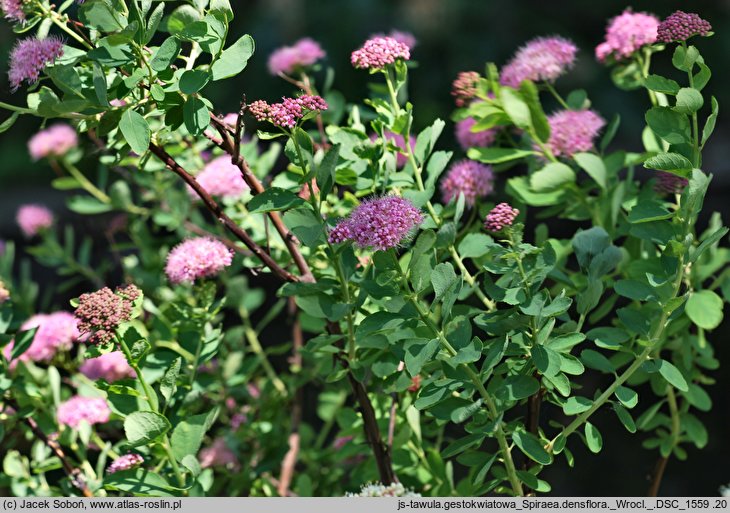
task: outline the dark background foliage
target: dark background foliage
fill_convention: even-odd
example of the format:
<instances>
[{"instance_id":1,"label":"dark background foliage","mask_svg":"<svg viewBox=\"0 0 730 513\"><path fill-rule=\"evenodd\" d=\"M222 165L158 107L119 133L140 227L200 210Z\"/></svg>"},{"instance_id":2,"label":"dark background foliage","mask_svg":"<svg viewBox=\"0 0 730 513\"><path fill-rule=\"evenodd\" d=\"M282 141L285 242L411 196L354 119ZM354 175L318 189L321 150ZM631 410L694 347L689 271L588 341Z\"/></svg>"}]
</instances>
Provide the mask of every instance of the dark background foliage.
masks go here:
<instances>
[{"instance_id":1,"label":"dark background foliage","mask_svg":"<svg viewBox=\"0 0 730 513\"><path fill-rule=\"evenodd\" d=\"M630 150L640 151L640 138L647 101L644 90L621 91L610 82L608 70L595 61L592 50L602 39L606 22L627 7L654 12L662 17L679 8L695 10L711 22L716 34L713 39L696 41L714 73L708 90L717 96L721 106L720 120L714 136L705 153L704 170L715 175L706 203L704 222L711 211L720 211L726 219L730 216L730 152L727 142L730 129L730 117L723 113L730 107L730 68L726 65L730 42L730 0L638 0L633 2L569 0L550 2L542 0L268 0L232 0L237 17L232 26L233 36L252 33L258 48L244 75L211 89L210 96L222 113L235 109L243 92L251 99L273 100L292 91L288 84L267 74L266 59L272 50L306 35L318 40L329 54L325 62L336 71L336 87L351 101L357 101L367 94L367 75L349 66L349 53L372 34L397 29L413 32L419 41L412 56L419 64L411 71L410 98L416 107L416 124L423 126L435 117L448 118L453 107L449 93L451 80L462 70L482 70L487 60L502 65L520 44L535 36L557 34L573 39L581 49L575 71L558 82L558 88L565 93L579 87L587 90L595 108L608 119L619 112L623 124L614 145ZM611 412L597 413L594 423L601 427L605 441L603 453L593 456L579 444L573 444L577 468L569 470L564 463L551 466L545 474L556 495L643 495L657 453L641 449L642 434L628 435ZM667 495L716 495L719 486L730 481L730 444L728 440L730 389L730 322L709 334L723 367L714 373L718 383L709 389L715 406L711 413L697 413L709 430L709 444L704 450L690 448L687 462L670 460L661 493ZM63 218L99 235L98 243L105 244L102 233L106 220L75 217L63 212L63 196L49 186L53 173L46 164L31 162L24 144L38 128L38 120L25 116L0 137L0 239L20 239L14 218L18 205L32 201L49 203ZM24 93L10 94L5 69L0 77L0 100L23 105ZM16 37L4 23L0 29L0 55L7 55ZM55 279L49 272L37 268L35 276L42 282ZM669 66L667 53L658 58L659 69ZM440 146L453 142L449 129ZM560 415L546 407L544 417ZM86 159L81 166L88 169L94 165ZM588 391L599 383L585 383ZM272 288L270 280L260 284Z\"/></svg>"}]
</instances>

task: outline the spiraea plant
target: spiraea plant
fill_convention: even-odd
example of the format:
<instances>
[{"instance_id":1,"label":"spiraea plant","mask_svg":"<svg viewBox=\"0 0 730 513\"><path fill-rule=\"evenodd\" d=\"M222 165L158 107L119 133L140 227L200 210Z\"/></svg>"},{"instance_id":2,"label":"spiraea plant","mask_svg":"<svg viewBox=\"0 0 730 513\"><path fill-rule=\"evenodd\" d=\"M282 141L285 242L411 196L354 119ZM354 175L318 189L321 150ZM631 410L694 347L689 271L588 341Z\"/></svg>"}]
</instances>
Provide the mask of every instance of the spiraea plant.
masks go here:
<instances>
[{"instance_id":1,"label":"spiraea plant","mask_svg":"<svg viewBox=\"0 0 730 513\"><path fill-rule=\"evenodd\" d=\"M43 204L21 207L17 219L33 257L59 273L58 284L36 285L12 242L3 246L0 258L0 413L4 471L0 487L16 495L405 495L521 495L551 492L545 469L561 458L579 469L570 449L584 444L595 454L605 445L596 412L608 410L659 459L648 492L656 494L669 459L685 460L689 444L702 448L709 438L698 413L713 407L707 391L717 367L711 333L721 322L730 290L727 249L720 246L728 231L715 213L706 227L697 225L712 175L702 168L702 155L718 117L718 102L709 94L711 71L696 45L711 44L711 25L696 14L677 12L665 19L629 10L612 20L595 54L623 89L646 89L647 109L642 152L621 151L612 144L620 119L593 110L586 91L560 92L560 77L574 68L578 48L563 37L539 37L525 44L508 64L461 73L454 82L454 130L460 149L449 152L440 140L446 121L419 119L407 93L409 65L417 50L410 34L376 35L352 52L350 64L372 83L372 97L359 101L331 88L322 71L326 52L311 38L276 51L267 63L271 74L292 84L291 97L242 100L239 112L226 115L205 98L221 82L240 75L255 52L251 36L232 33L230 1L70 0L56 5L44 0L2 0L2 10L20 37L10 56L9 82L16 99L1 127L7 131L19 116L38 117L39 131L28 143L32 159L47 161L58 173L51 185L67 192L70 211L103 219L105 244L62 226ZM672 60L674 76L652 74L651 59ZM550 235L558 219L561 236Z\"/></svg>"}]
</instances>

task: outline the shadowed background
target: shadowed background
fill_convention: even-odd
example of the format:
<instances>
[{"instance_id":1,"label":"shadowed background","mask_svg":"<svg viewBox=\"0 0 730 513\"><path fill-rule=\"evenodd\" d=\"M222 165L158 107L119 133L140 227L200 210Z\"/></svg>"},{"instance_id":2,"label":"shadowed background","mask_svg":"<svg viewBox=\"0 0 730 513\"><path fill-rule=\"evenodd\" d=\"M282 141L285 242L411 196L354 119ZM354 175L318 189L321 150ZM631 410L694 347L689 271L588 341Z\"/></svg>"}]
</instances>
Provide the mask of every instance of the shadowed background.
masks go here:
<instances>
[{"instance_id":1,"label":"shadowed background","mask_svg":"<svg viewBox=\"0 0 730 513\"><path fill-rule=\"evenodd\" d=\"M595 62L592 49L602 40L607 20L628 7L653 12L662 17L679 8L694 10L713 23L714 38L694 40L714 74L705 91L716 95L720 103L720 116L715 135L706 149L703 169L715 175L707 198L704 219L715 209L730 219L730 147L727 143L730 117L723 113L730 105L730 68L726 65L730 46L730 0L673 0L590 2L583 0L544 1L438 0L232 0L236 16L231 29L232 39L248 32L256 39L257 51L243 75L205 90L220 112L234 111L243 92L250 99L274 100L292 91L290 85L267 74L266 59L273 49L308 35L320 42L328 54L325 64L336 70L335 88L344 93L348 101L358 101L367 94L368 75L349 66L349 53L372 34L397 29L412 32L419 41L411 56L419 63L410 73L410 100L415 104L416 128L429 124L434 117L448 118L454 106L449 94L451 81L460 70L483 70L487 60L503 65L519 45L537 35L561 35L572 39L580 48L578 64L572 73L558 80L557 87L563 94L580 87L587 90L594 107L607 119L619 112L623 122L613 146L639 151L643 118L648 102L645 91L621 91L610 82L608 69ZM643 495L657 453L641 449L643 434L629 435L606 408L594 417L604 436L604 450L598 455L589 454L579 443L571 443L576 459L576 469L566 469L563 457L543 474L556 495ZM723 368L712 373L719 382L708 389L715 404L711 413L695 412L709 430L709 444L702 452L690 447L688 461L670 460L661 491L663 495L716 495L719 486L730 482L730 443L727 439L730 425L730 322L710 334ZM38 128L39 120L24 115L9 132L0 135L0 239L20 239L14 218L18 205L32 201L48 203L65 220L77 223L83 229L100 232L103 224L98 220L76 217L63 208L63 195L49 187L54 174L46 164L31 162L24 144ZM10 94L5 63L0 78L0 99L11 103L24 104L24 93ZM0 55L7 56L15 37L4 22L0 27ZM439 145L454 147L450 123ZM38 268L35 275L40 281L55 279L53 274ZM657 58L658 70L668 67L669 51ZM545 417L557 414L546 406ZM274 287L273 282L265 281L260 285Z\"/></svg>"}]
</instances>

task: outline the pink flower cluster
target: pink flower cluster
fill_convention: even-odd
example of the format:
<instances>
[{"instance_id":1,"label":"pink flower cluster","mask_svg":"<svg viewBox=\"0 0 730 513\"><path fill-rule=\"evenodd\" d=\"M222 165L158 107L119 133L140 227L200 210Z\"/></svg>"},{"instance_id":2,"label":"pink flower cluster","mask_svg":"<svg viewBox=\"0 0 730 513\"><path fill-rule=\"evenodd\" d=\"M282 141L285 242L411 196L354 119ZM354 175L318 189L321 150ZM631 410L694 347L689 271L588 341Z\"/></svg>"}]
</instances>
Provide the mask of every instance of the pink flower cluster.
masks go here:
<instances>
[{"instance_id":1,"label":"pink flower cluster","mask_svg":"<svg viewBox=\"0 0 730 513\"><path fill-rule=\"evenodd\" d=\"M121 351L114 351L104 354L98 357L89 359L83 362L79 369L83 375L92 380L104 379L108 382L113 382L130 377L136 377L136 374Z\"/></svg>"},{"instance_id":2,"label":"pink flower cluster","mask_svg":"<svg viewBox=\"0 0 730 513\"><path fill-rule=\"evenodd\" d=\"M478 90L477 86L481 78L480 74L475 71L468 71L464 72L460 72L452 84L451 94L455 99L455 104L459 107L467 106L476 96Z\"/></svg>"},{"instance_id":3,"label":"pink flower cluster","mask_svg":"<svg viewBox=\"0 0 730 513\"><path fill-rule=\"evenodd\" d=\"M386 250L397 246L412 233L415 228L423 221L423 213L408 200L397 196L386 196L369 200L362 203L351 213L350 217L339 222L330 234L330 242L336 243L350 240L362 248L372 248L376 250Z\"/></svg>"},{"instance_id":4,"label":"pink flower cluster","mask_svg":"<svg viewBox=\"0 0 730 513\"><path fill-rule=\"evenodd\" d=\"M652 14L640 12L635 13L628 9L620 15L613 18L607 28L604 42L598 45L595 50L596 58L603 63L610 55L616 60L621 60L629 57L644 46L655 43L657 38L657 28L659 24L658 18Z\"/></svg>"},{"instance_id":5,"label":"pink flower cluster","mask_svg":"<svg viewBox=\"0 0 730 513\"><path fill-rule=\"evenodd\" d=\"M476 202L477 198L484 197L493 191L493 172L491 166L485 165L468 159L464 159L452 165L449 170L446 176L441 182L440 186L443 200L447 203L458 198L459 194L464 194L466 205L473 206Z\"/></svg>"},{"instance_id":6,"label":"pink flower cluster","mask_svg":"<svg viewBox=\"0 0 730 513\"><path fill-rule=\"evenodd\" d=\"M654 185L654 190L660 194L681 194L685 188L689 183L687 179L671 173L660 171L656 173L656 181Z\"/></svg>"},{"instance_id":7,"label":"pink flower cluster","mask_svg":"<svg viewBox=\"0 0 730 513\"><path fill-rule=\"evenodd\" d=\"M22 8L23 0L0 0L0 9L3 12L6 19L16 22L21 23L25 21L26 17L25 13Z\"/></svg>"},{"instance_id":8,"label":"pink flower cluster","mask_svg":"<svg viewBox=\"0 0 730 513\"><path fill-rule=\"evenodd\" d=\"M384 136L385 140L390 142L399 148L401 148L403 151L397 153L396 158L396 165L399 169L406 165L408 158L404 152L406 149L405 139L403 135L391 132L392 131L385 131ZM413 152L415 148L416 138L411 135L409 141L410 151ZM371 134L370 139L372 141L378 141L378 134Z\"/></svg>"},{"instance_id":9,"label":"pink flower cluster","mask_svg":"<svg viewBox=\"0 0 730 513\"><path fill-rule=\"evenodd\" d=\"M515 219L519 214L519 210L512 207L507 203L504 202L497 205L490 211L486 217L484 225L487 230L493 232L498 232L513 224Z\"/></svg>"},{"instance_id":10,"label":"pink flower cluster","mask_svg":"<svg viewBox=\"0 0 730 513\"><path fill-rule=\"evenodd\" d=\"M290 74L301 68L305 68L314 64L320 59L325 57L326 53L317 42L310 38L303 38L294 43L292 46L285 46L274 51L270 56L268 62L268 69L272 75L286 74Z\"/></svg>"},{"instance_id":11,"label":"pink flower cluster","mask_svg":"<svg viewBox=\"0 0 730 513\"><path fill-rule=\"evenodd\" d=\"M119 471L128 470L136 467L144 463L144 459L141 455L134 453L128 453L128 454L121 456L113 461L107 468L107 473L112 474Z\"/></svg>"},{"instance_id":12,"label":"pink flower cluster","mask_svg":"<svg viewBox=\"0 0 730 513\"><path fill-rule=\"evenodd\" d=\"M417 40L413 34L405 31L391 30L391 32L386 35L381 33L375 34L370 38L378 38L389 37L407 46L411 51L417 44Z\"/></svg>"},{"instance_id":13,"label":"pink flower cluster","mask_svg":"<svg viewBox=\"0 0 730 513\"><path fill-rule=\"evenodd\" d=\"M231 163L230 157L224 155L216 158L207 164L203 170L195 177L197 181L210 195L233 199L240 198L249 188L245 182L239 168ZM188 193L192 199L197 199L198 197L194 190L189 186L187 186Z\"/></svg>"},{"instance_id":14,"label":"pink flower cluster","mask_svg":"<svg viewBox=\"0 0 730 513\"><path fill-rule=\"evenodd\" d=\"M168 278L172 283L191 283L201 278L213 277L232 264L233 252L218 240L204 237L199 237L186 240L173 248L168 255L165 271Z\"/></svg>"},{"instance_id":15,"label":"pink flower cluster","mask_svg":"<svg viewBox=\"0 0 730 513\"><path fill-rule=\"evenodd\" d=\"M20 326L20 331L27 331L33 328L38 328L31 344L27 350L17 358L20 361L49 362L59 351L71 349L73 341L79 339L80 333L77 321L71 313L61 311L49 314L37 314L31 317ZM11 341L4 349L5 356L9 359L15 342Z\"/></svg>"},{"instance_id":16,"label":"pink flower cluster","mask_svg":"<svg viewBox=\"0 0 730 513\"><path fill-rule=\"evenodd\" d=\"M459 121L455 125L455 136L457 141L464 151L474 147L485 147L489 146L493 143L497 133L497 129L488 129L475 132L471 130L477 121L473 118L469 117Z\"/></svg>"},{"instance_id":17,"label":"pink flower cluster","mask_svg":"<svg viewBox=\"0 0 730 513\"><path fill-rule=\"evenodd\" d=\"M91 398L77 395L59 405L57 409L57 419L58 423L73 428L78 428L83 420L92 425L107 422L111 415L111 411L105 399L98 397Z\"/></svg>"},{"instance_id":18,"label":"pink flower cluster","mask_svg":"<svg viewBox=\"0 0 730 513\"><path fill-rule=\"evenodd\" d=\"M381 69L399 59L410 60L410 49L408 45L398 41L392 37L376 37L366 41L362 47L351 54L351 62L354 67L360 69Z\"/></svg>"},{"instance_id":19,"label":"pink flower cluster","mask_svg":"<svg viewBox=\"0 0 730 513\"><path fill-rule=\"evenodd\" d=\"M32 84L38 81L40 74L47 65L54 62L55 60L63 55L63 41L59 38L51 36L44 39L39 39L32 37L21 40L14 47L10 55L9 78L11 88L14 92L19 88L23 81Z\"/></svg>"},{"instance_id":20,"label":"pink flower cluster","mask_svg":"<svg viewBox=\"0 0 730 513\"><path fill-rule=\"evenodd\" d=\"M555 156L565 155L569 157L576 153L591 150L594 145L594 140L605 124L605 120L592 110L573 111L569 110L561 110L548 117L551 133L547 145Z\"/></svg>"},{"instance_id":21,"label":"pink flower cluster","mask_svg":"<svg viewBox=\"0 0 730 513\"><path fill-rule=\"evenodd\" d=\"M328 106L325 100L319 96L313 95L303 95L296 98L283 98L283 102L270 104L262 100L258 100L249 105L249 110L254 117L259 121L266 121L282 128L287 128L291 129L295 127L298 121L310 112L327 110Z\"/></svg>"},{"instance_id":22,"label":"pink flower cluster","mask_svg":"<svg viewBox=\"0 0 730 513\"><path fill-rule=\"evenodd\" d=\"M33 160L37 160L48 157L59 157L64 155L70 150L74 148L78 145L78 140L76 132L74 128L66 124L54 124L46 129L38 132L28 141L28 149Z\"/></svg>"},{"instance_id":23,"label":"pink flower cluster","mask_svg":"<svg viewBox=\"0 0 730 513\"><path fill-rule=\"evenodd\" d=\"M118 287L115 292L106 287L95 292L82 294L79 298L79 304L75 311L75 316L80 320L79 327L81 333L90 333L89 342L96 344L105 344L115 340L115 331L121 324L130 320L132 315L134 303L141 295L140 289L133 285L128 285L124 287Z\"/></svg>"},{"instance_id":24,"label":"pink flower cluster","mask_svg":"<svg viewBox=\"0 0 730 513\"><path fill-rule=\"evenodd\" d=\"M530 41L520 48L513 58L502 70L500 76L500 84L516 88L525 80L552 82L569 70L575 62L577 47L570 41L561 37L551 37L545 38L539 37Z\"/></svg>"},{"instance_id":25,"label":"pink flower cluster","mask_svg":"<svg viewBox=\"0 0 730 513\"><path fill-rule=\"evenodd\" d=\"M201 467L206 468L217 466L222 466L236 468L240 465L234 452L229 448L224 439L219 437L214 440L212 446L202 449L200 452L199 458Z\"/></svg>"},{"instance_id":26,"label":"pink flower cluster","mask_svg":"<svg viewBox=\"0 0 730 513\"><path fill-rule=\"evenodd\" d=\"M688 13L678 10L659 23L657 31L657 40L660 42L669 43L677 41L685 41L696 35L707 36L712 30L711 24L695 13Z\"/></svg>"},{"instance_id":27,"label":"pink flower cluster","mask_svg":"<svg viewBox=\"0 0 730 513\"><path fill-rule=\"evenodd\" d=\"M53 214L49 209L42 205L36 204L27 204L21 206L18 210L16 216L16 221L24 235L29 238L33 237L43 230L50 228L53 224L54 220Z\"/></svg>"}]
</instances>

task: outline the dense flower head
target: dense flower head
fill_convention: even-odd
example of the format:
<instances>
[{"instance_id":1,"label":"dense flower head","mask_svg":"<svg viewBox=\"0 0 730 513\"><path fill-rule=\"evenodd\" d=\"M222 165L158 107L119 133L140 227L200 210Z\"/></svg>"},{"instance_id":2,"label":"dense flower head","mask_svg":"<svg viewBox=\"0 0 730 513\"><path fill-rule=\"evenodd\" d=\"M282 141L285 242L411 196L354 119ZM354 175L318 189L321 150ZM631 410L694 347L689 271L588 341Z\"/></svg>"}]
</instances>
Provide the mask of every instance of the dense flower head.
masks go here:
<instances>
[{"instance_id":1,"label":"dense flower head","mask_svg":"<svg viewBox=\"0 0 730 513\"><path fill-rule=\"evenodd\" d=\"M79 370L83 375L92 380L104 379L110 383L118 380L130 377L136 377L136 374L121 351L114 351L103 354L98 357L85 360L80 367Z\"/></svg>"},{"instance_id":2,"label":"dense flower head","mask_svg":"<svg viewBox=\"0 0 730 513\"><path fill-rule=\"evenodd\" d=\"M330 231L328 239L331 244L336 244L344 242L348 240L352 239L352 232L350 229L349 224L347 220L342 220Z\"/></svg>"},{"instance_id":3,"label":"dense flower head","mask_svg":"<svg viewBox=\"0 0 730 513\"><path fill-rule=\"evenodd\" d=\"M90 333L89 342L106 344L113 341L115 337L114 331L123 323L131 319L135 302L141 295L140 289L133 285L128 285L124 287L118 287L115 292L106 287L95 292L82 294L79 298L79 304L75 311L75 315L79 320L79 330L83 333Z\"/></svg>"},{"instance_id":4,"label":"dense flower head","mask_svg":"<svg viewBox=\"0 0 730 513\"><path fill-rule=\"evenodd\" d=\"M327 110L328 106L327 102L319 96L313 95L302 95L296 98L283 98L282 102L271 104L262 100L258 100L250 104L248 108L252 115L259 121L266 121L277 126L284 128L294 128L300 119L310 112Z\"/></svg>"},{"instance_id":5,"label":"dense flower head","mask_svg":"<svg viewBox=\"0 0 730 513\"><path fill-rule=\"evenodd\" d=\"M313 65L320 59L325 57L326 53L317 42L310 38L303 38L294 43L292 46L285 46L274 51L270 56L268 62L268 69L272 75L277 75L281 73L290 74L298 69L307 67Z\"/></svg>"},{"instance_id":6,"label":"dense flower head","mask_svg":"<svg viewBox=\"0 0 730 513\"><path fill-rule=\"evenodd\" d=\"M391 195L364 201L352 212L349 218L340 222L333 231L338 234L338 239L348 233L348 239L363 248L372 248L376 250L385 250L398 246L423 220L423 213L408 200L401 197Z\"/></svg>"},{"instance_id":7,"label":"dense flower head","mask_svg":"<svg viewBox=\"0 0 730 513\"><path fill-rule=\"evenodd\" d=\"M474 147L486 147L491 145L494 141L498 130L494 128L473 132L472 128L476 123L476 119L469 117L459 121L455 125L455 136L457 141L464 151Z\"/></svg>"},{"instance_id":8,"label":"dense flower head","mask_svg":"<svg viewBox=\"0 0 730 513\"><path fill-rule=\"evenodd\" d=\"M577 47L570 41L561 37L539 37L530 41L520 48L513 58L502 70L500 76L500 84L517 88L524 80L552 82L569 70L575 62Z\"/></svg>"},{"instance_id":9,"label":"dense flower head","mask_svg":"<svg viewBox=\"0 0 730 513\"><path fill-rule=\"evenodd\" d=\"M406 165L408 158L405 152L406 148L405 139L403 135L389 131L385 131L384 136L385 140L391 142L397 147L402 149L403 151L397 153L396 158L396 165L399 169ZM412 134L409 138L410 151L413 152L415 148L416 138ZM378 134L371 134L370 139L372 141L378 140Z\"/></svg>"},{"instance_id":10,"label":"dense flower head","mask_svg":"<svg viewBox=\"0 0 730 513\"><path fill-rule=\"evenodd\" d=\"M59 157L64 155L70 150L74 148L78 145L78 140L76 130L68 124L58 123L38 132L28 141L28 150L33 160L37 160L48 157Z\"/></svg>"},{"instance_id":11,"label":"dense flower head","mask_svg":"<svg viewBox=\"0 0 730 513\"><path fill-rule=\"evenodd\" d=\"M604 41L596 47L595 51L597 59L603 63L609 55L618 61L629 57L642 47L656 42L659 23L658 18L652 14L641 12L634 13L628 8L620 15L613 18L608 24Z\"/></svg>"},{"instance_id":12,"label":"dense flower head","mask_svg":"<svg viewBox=\"0 0 730 513\"><path fill-rule=\"evenodd\" d=\"M355 68L364 69L381 69L399 59L410 60L410 49L408 45L395 39L394 37L375 37L366 41L362 47L351 54L351 63Z\"/></svg>"},{"instance_id":13,"label":"dense flower head","mask_svg":"<svg viewBox=\"0 0 730 513\"><path fill-rule=\"evenodd\" d=\"M4 15L5 18L12 21L21 23L25 21L26 17L25 13L22 8L23 0L0 0L0 9Z\"/></svg>"},{"instance_id":14,"label":"dense flower head","mask_svg":"<svg viewBox=\"0 0 730 513\"><path fill-rule=\"evenodd\" d=\"M455 99L455 104L459 107L463 107L467 105L476 97L478 90L477 86L481 78L480 74L475 71L465 71L458 74L456 79L453 81L451 94Z\"/></svg>"},{"instance_id":15,"label":"dense flower head","mask_svg":"<svg viewBox=\"0 0 730 513\"><path fill-rule=\"evenodd\" d=\"M29 238L33 237L41 231L46 229L52 226L54 221L53 213L45 206L38 204L27 204L21 206L18 210L16 216L16 221L24 235Z\"/></svg>"},{"instance_id":16,"label":"dense flower head","mask_svg":"<svg viewBox=\"0 0 730 513\"><path fill-rule=\"evenodd\" d=\"M605 124L605 120L593 110L582 110L578 111L568 110L561 110L548 117L551 133L547 145L555 156L565 155L569 157L576 153L591 150L594 145L594 140Z\"/></svg>"},{"instance_id":17,"label":"dense flower head","mask_svg":"<svg viewBox=\"0 0 730 513\"><path fill-rule=\"evenodd\" d=\"M204 189L212 196L219 196L225 198L240 198L249 188L245 182L239 168L232 163L230 157L224 155L214 159L205 166L203 170L195 177L200 186ZM187 190L191 198L198 199L197 193L188 185Z\"/></svg>"},{"instance_id":18,"label":"dense flower head","mask_svg":"<svg viewBox=\"0 0 730 513\"><path fill-rule=\"evenodd\" d=\"M27 331L34 328L38 328L31 344L25 352L18 357L18 361L49 362L59 351L71 349L74 340L78 339L80 335L77 321L71 313L62 311L49 314L37 314L31 317L20 326L20 331ZM4 349L5 356L9 359L15 342L10 342Z\"/></svg>"},{"instance_id":19,"label":"dense flower head","mask_svg":"<svg viewBox=\"0 0 730 513\"><path fill-rule=\"evenodd\" d=\"M231 467L235 468L239 466L238 460L235 454L228 446L224 439L219 437L214 440L212 445L201 450L199 456L201 467L206 468L217 466Z\"/></svg>"},{"instance_id":20,"label":"dense flower head","mask_svg":"<svg viewBox=\"0 0 730 513\"><path fill-rule=\"evenodd\" d=\"M711 24L695 13L688 13L678 10L659 23L657 31L657 41L667 43L678 41L685 41L696 35L707 36L712 30Z\"/></svg>"},{"instance_id":21,"label":"dense flower head","mask_svg":"<svg viewBox=\"0 0 730 513\"><path fill-rule=\"evenodd\" d=\"M347 493L346 497L421 497L421 494L416 493L413 491L405 488L403 484L399 483L393 483L387 486L380 483L370 483L362 486L360 491L356 493Z\"/></svg>"},{"instance_id":22,"label":"dense flower head","mask_svg":"<svg viewBox=\"0 0 730 513\"><path fill-rule=\"evenodd\" d=\"M687 179L668 172L660 171L656 173L656 181L654 185L654 190L660 194L680 194L689 183Z\"/></svg>"},{"instance_id":23,"label":"dense flower head","mask_svg":"<svg viewBox=\"0 0 730 513\"><path fill-rule=\"evenodd\" d=\"M463 192L465 199L465 203L469 206L473 206L476 202L477 198L488 195L493 189L493 172L491 166L479 163L472 160L465 159L453 164L440 184L443 200L447 203L458 198L459 194Z\"/></svg>"},{"instance_id":24,"label":"dense flower head","mask_svg":"<svg viewBox=\"0 0 730 513\"><path fill-rule=\"evenodd\" d=\"M134 453L130 453L121 456L113 461L107 468L107 473L110 474L120 471L132 469L144 463L144 459L141 455Z\"/></svg>"},{"instance_id":25,"label":"dense flower head","mask_svg":"<svg viewBox=\"0 0 730 513\"><path fill-rule=\"evenodd\" d=\"M507 203L503 202L495 206L488 214L485 220L485 228L489 231L494 232L498 232L508 226L511 226L514 222L515 218L519 215L519 210L512 207Z\"/></svg>"},{"instance_id":26,"label":"dense flower head","mask_svg":"<svg viewBox=\"0 0 730 513\"><path fill-rule=\"evenodd\" d=\"M231 265L234 253L220 241L205 237L199 237L186 240L173 248L168 255L165 271L168 278L172 283L194 282L198 279L215 276L225 268Z\"/></svg>"},{"instance_id":27,"label":"dense flower head","mask_svg":"<svg viewBox=\"0 0 730 513\"><path fill-rule=\"evenodd\" d=\"M17 90L24 80L30 85L38 81L40 74L47 65L52 63L63 54L63 41L59 38L51 36L44 39L39 39L32 37L21 40L17 42L10 55L9 78L10 84L13 91Z\"/></svg>"},{"instance_id":28,"label":"dense flower head","mask_svg":"<svg viewBox=\"0 0 730 513\"><path fill-rule=\"evenodd\" d=\"M104 423L108 421L111 415L111 411L105 399L98 397L91 398L77 395L59 405L57 409L57 419L58 423L77 429L83 420L91 424Z\"/></svg>"}]
</instances>

